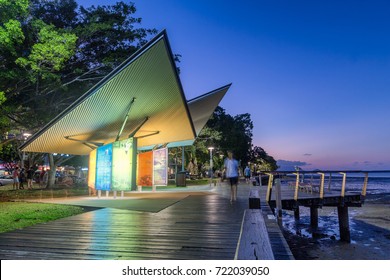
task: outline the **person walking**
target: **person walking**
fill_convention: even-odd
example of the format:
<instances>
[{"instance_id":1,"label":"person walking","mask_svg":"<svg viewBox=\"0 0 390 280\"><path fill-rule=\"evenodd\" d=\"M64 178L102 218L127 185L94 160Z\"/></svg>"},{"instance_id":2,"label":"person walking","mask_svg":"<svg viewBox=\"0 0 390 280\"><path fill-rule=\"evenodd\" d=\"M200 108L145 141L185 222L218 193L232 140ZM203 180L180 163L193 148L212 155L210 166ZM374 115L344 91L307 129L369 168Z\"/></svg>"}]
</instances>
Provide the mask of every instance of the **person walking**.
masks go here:
<instances>
[{"instance_id":1,"label":"person walking","mask_svg":"<svg viewBox=\"0 0 390 280\"><path fill-rule=\"evenodd\" d=\"M237 200L237 186L238 182L239 170L238 162L237 160L233 158L233 153L232 151L228 151L228 156L224 161L224 165L225 169L226 177L229 181L231 189L231 197L230 201L232 202Z\"/></svg>"},{"instance_id":2,"label":"person walking","mask_svg":"<svg viewBox=\"0 0 390 280\"><path fill-rule=\"evenodd\" d=\"M251 175L251 172L249 166L245 166L247 167L244 169L244 174L246 181L247 184L249 184Z\"/></svg>"}]
</instances>

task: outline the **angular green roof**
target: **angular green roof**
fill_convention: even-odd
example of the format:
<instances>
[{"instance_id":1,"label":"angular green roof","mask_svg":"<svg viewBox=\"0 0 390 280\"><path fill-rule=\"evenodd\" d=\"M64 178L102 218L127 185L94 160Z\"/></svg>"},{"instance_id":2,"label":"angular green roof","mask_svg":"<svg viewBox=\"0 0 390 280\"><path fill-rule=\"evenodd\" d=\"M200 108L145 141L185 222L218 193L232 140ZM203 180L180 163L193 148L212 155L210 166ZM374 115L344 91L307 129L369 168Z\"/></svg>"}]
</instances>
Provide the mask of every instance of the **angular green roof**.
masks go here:
<instances>
[{"instance_id":1,"label":"angular green roof","mask_svg":"<svg viewBox=\"0 0 390 280\"><path fill-rule=\"evenodd\" d=\"M214 106L196 106L196 111L203 112L198 115L189 110L177 72L172 53L165 30L163 31L129 58L44 127L25 142L20 148L25 151L49 153L57 153L85 155L98 146L127 138L131 135L138 138L138 147L143 147L188 140L193 141L199 132L201 124L206 122L205 117L211 115L218 103ZM195 126L191 117L196 116ZM221 98L227 92L226 88Z\"/></svg>"}]
</instances>

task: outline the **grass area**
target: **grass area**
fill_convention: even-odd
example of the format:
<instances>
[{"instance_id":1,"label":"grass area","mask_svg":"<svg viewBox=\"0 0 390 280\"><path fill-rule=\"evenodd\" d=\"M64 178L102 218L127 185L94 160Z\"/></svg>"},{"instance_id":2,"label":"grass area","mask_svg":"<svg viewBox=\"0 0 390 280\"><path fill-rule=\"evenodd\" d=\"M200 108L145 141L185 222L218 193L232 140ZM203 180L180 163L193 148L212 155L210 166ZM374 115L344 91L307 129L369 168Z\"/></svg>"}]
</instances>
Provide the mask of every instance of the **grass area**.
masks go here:
<instances>
[{"instance_id":1,"label":"grass area","mask_svg":"<svg viewBox=\"0 0 390 280\"><path fill-rule=\"evenodd\" d=\"M1 202L0 205L0 232L5 232L30 226L35 224L42 223L78 214L84 212L83 208L75 206L52 204L39 203L19 202Z\"/></svg>"}]
</instances>

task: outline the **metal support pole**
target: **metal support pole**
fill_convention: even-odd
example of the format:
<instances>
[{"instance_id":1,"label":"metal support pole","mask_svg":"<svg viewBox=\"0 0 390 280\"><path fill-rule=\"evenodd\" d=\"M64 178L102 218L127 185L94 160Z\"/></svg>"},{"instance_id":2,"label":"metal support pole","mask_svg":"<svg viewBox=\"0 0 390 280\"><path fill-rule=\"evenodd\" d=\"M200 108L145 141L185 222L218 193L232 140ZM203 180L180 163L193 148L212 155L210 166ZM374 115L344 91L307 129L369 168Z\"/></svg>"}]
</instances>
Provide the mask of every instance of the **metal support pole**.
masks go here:
<instances>
[{"instance_id":1,"label":"metal support pole","mask_svg":"<svg viewBox=\"0 0 390 280\"><path fill-rule=\"evenodd\" d=\"M185 155L184 146L182 146L182 171L186 170L185 169Z\"/></svg>"},{"instance_id":2,"label":"metal support pole","mask_svg":"<svg viewBox=\"0 0 390 280\"><path fill-rule=\"evenodd\" d=\"M210 147L208 148L210 152L210 186L212 185L213 177L213 160L212 156L214 147Z\"/></svg>"},{"instance_id":3,"label":"metal support pole","mask_svg":"<svg viewBox=\"0 0 390 280\"><path fill-rule=\"evenodd\" d=\"M135 101L135 98L133 98L130 103L127 109L127 112L124 119L122 123L122 125L118 133L115 141L118 141L120 137L127 122L130 112L132 106Z\"/></svg>"}]
</instances>

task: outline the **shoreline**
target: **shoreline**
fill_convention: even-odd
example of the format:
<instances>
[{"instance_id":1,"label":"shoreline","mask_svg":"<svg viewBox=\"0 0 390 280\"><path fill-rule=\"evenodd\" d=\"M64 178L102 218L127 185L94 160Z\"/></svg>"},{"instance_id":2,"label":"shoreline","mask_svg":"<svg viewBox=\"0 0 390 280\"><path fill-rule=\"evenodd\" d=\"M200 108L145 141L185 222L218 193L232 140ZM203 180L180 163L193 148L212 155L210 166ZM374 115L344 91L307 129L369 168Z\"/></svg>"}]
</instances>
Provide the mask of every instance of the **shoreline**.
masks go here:
<instances>
[{"instance_id":1,"label":"shoreline","mask_svg":"<svg viewBox=\"0 0 390 280\"><path fill-rule=\"evenodd\" d=\"M337 211L336 207L325 207L319 210L319 228L313 232L310 228L310 217L304 212L299 221L294 221L289 214L283 216L284 221L282 230L288 244L294 256L298 260L390 260L390 193L383 193L381 194L369 195L368 194L362 207L349 207L349 216L351 236L351 243L341 242L338 235L338 224Z\"/></svg>"}]
</instances>

